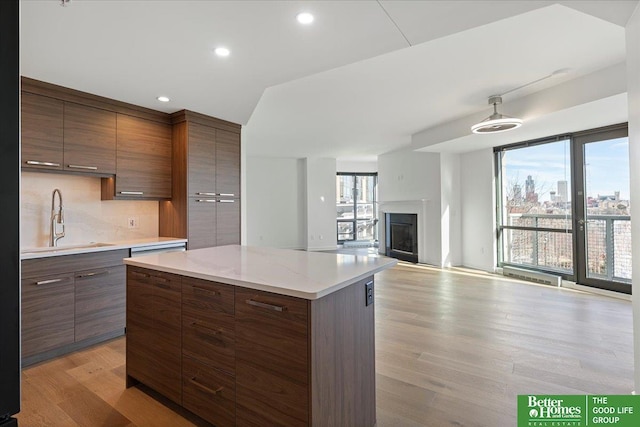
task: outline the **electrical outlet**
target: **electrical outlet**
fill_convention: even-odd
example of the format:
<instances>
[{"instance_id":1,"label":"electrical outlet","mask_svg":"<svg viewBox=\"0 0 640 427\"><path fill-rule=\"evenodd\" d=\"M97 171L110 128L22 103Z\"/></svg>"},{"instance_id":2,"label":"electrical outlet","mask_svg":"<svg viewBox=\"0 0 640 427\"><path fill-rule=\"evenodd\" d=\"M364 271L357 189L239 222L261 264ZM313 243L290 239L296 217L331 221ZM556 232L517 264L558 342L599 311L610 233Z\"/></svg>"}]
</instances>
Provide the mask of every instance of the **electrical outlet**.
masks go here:
<instances>
[{"instance_id":1,"label":"electrical outlet","mask_svg":"<svg viewBox=\"0 0 640 427\"><path fill-rule=\"evenodd\" d=\"M133 217L128 217L127 224L129 229L138 229L139 227L139 220L137 216L131 216Z\"/></svg>"},{"instance_id":2,"label":"electrical outlet","mask_svg":"<svg viewBox=\"0 0 640 427\"><path fill-rule=\"evenodd\" d=\"M370 282L365 283L365 295L366 299L365 302L365 306L369 306L369 305L373 304L374 300L374 287L373 289L374 282L372 281L368 281Z\"/></svg>"}]
</instances>

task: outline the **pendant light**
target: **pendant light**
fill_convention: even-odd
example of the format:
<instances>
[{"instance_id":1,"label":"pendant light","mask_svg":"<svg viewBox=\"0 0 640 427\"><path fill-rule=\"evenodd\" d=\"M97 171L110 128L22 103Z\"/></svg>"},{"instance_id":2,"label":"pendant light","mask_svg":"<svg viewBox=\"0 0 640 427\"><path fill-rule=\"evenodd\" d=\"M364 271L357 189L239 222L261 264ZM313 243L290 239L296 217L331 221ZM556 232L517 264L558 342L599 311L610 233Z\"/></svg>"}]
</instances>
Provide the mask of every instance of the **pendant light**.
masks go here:
<instances>
[{"instance_id":1,"label":"pendant light","mask_svg":"<svg viewBox=\"0 0 640 427\"><path fill-rule=\"evenodd\" d=\"M494 113L482 121L471 126L472 133L481 134L496 133L508 131L522 126L523 122L521 119L508 116L498 113L497 109L497 105L502 104L502 96L491 96L488 100L489 105L493 105Z\"/></svg>"},{"instance_id":2,"label":"pendant light","mask_svg":"<svg viewBox=\"0 0 640 427\"><path fill-rule=\"evenodd\" d=\"M494 113L482 121L471 126L471 132L478 134L490 134L508 131L514 129L521 127L523 123L522 119L516 118L501 114L497 111L497 105L502 104L502 96L537 83L547 79L566 75L570 72L570 68L563 68L555 71L550 74L502 93L501 95L493 95L488 98L488 104L493 105Z\"/></svg>"}]
</instances>

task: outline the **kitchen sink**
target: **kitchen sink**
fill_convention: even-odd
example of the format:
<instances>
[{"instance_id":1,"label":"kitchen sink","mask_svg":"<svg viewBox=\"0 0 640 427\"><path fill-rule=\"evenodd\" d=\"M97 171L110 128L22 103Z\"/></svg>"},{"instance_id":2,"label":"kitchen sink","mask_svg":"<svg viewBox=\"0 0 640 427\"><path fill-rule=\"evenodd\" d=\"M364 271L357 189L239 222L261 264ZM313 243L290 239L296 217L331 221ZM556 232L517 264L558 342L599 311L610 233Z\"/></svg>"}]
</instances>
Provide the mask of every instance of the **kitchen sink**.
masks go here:
<instances>
[{"instance_id":1,"label":"kitchen sink","mask_svg":"<svg viewBox=\"0 0 640 427\"><path fill-rule=\"evenodd\" d=\"M72 245L66 245L54 247L48 247L30 248L21 250L21 254L30 254L49 253L53 253L73 250L95 248L113 246L113 244L97 242L91 242L91 243Z\"/></svg>"}]
</instances>

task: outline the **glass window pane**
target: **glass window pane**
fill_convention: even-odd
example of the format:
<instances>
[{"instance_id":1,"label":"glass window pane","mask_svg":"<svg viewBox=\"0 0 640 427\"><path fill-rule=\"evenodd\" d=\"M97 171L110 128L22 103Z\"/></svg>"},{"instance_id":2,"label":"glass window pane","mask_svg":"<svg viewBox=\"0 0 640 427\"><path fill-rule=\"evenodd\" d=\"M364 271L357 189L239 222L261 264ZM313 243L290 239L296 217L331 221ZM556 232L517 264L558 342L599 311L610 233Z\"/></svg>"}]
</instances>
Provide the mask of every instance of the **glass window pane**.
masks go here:
<instances>
[{"instance_id":1,"label":"glass window pane","mask_svg":"<svg viewBox=\"0 0 640 427\"><path fill-rule=\"evenodd\" d=\"M569 139L555 142L510 150L501 153L502 209L502 225L538 227L545 228L571 229L572 225L571 215L570 144Z\"/></svg>"},{"instance_id":2,"label":"glass window pane","mask_svg":"<svg viewBox=\"0 0 640 427\"><path fill-rule=\"evenodd\" d=\"M573 270L573 249L572 234L565 232L558 232L523 230L504 229L502 242L503 244L503 254L504 262L509 264L520 265L527 267L536 267L570 274Z\"/></svg>"},{"instance_id":3,"label":"glass window pane","mask_svg":"<svg viewBox=\"0 0 640 427\"><path fill-rule=\"evenodd\" d=\"M374 220L366 220L364 221L357 221L357 240L374 240Z\"/></svg>"}]
</instances>

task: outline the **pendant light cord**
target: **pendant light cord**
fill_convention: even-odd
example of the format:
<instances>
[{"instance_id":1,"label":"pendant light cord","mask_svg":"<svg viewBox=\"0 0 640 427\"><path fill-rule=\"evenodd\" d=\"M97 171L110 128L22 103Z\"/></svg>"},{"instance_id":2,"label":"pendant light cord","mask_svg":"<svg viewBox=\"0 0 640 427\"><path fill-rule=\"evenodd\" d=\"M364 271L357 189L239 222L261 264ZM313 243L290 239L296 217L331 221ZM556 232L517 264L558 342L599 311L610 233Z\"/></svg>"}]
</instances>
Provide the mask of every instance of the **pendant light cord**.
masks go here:
<instances>
[{"instance_id":1,"label":"pendant light cord","mask_svg":"<svg viewBox=\"0 0 640 427\"><path fill-rule=\"evenodd\" d=\"M407 43L409 47L412 47L412 45L404 33L395 21L381 3L380 0L376 0L376 1L380 7L385 13L389 19L394 25L403 37Z\"/></svg>"},{"instance_id":2,"label":"pendant light cord","mask_svg":"<svg viewBox=\"0 0 640 427\"><path fill-rule=\"evenodd\" d=\"M550 78L559 76L567 74L570 70L565 68L566 69L560 69L553 72L548 75L514 88L495 96L503 96L505 95L521 89L537 83Z\"/></svg>"}]
</instances>

